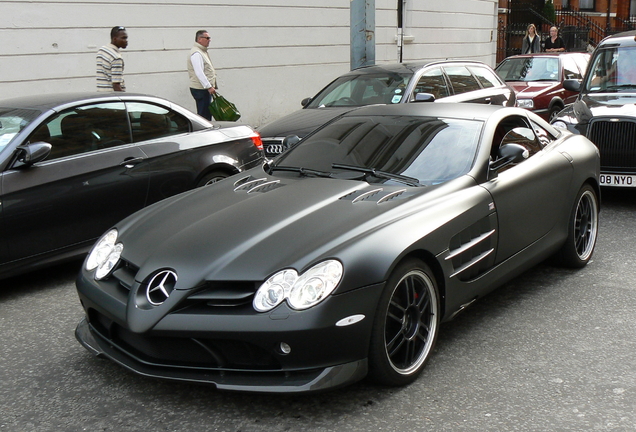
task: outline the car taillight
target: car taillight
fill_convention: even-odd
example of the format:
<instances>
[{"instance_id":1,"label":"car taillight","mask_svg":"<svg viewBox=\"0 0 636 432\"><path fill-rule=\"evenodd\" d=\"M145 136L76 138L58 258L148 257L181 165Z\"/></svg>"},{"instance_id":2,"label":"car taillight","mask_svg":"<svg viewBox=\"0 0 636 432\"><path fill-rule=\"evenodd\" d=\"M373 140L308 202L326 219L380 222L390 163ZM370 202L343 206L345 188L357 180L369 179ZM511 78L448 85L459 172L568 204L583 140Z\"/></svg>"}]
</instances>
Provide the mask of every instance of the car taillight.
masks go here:
<instances>
[{"instance_id":1,"label":"car taillight","mask_svg":"<svg viewBox=\"0 0 636 432\"><path fill-rule=\"evenodd\" d=\"M257 149L262 151L263 149L263 144L260 135L256 134L250 137L253 142L253 143L257 148Z\"/></svg>"}]
</instances>

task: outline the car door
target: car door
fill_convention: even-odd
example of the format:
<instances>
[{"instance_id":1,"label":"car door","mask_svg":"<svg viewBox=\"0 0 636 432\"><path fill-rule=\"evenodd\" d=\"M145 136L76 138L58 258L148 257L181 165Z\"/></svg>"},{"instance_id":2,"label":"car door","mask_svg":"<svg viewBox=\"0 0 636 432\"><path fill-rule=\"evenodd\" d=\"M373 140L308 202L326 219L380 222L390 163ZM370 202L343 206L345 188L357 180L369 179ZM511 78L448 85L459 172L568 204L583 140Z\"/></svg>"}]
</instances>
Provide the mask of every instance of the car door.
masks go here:
<instances>
[{"instance_id":1,"label":"car door","mask_svg":"<svg viewBox=\"0 0 636 432\"><path fill-rule=\"evenodd\" d=\"M539 126L522 116L509 116L501 121L497 129L493 143L493 155L499 147L507 143L516 143L528 148L529 158L513 166L504 169L482 185L491 193L498 216L499 243L495 262L499 263L540 239L552 229L566 202L568 188L559 185L568 185L572 176L573 168L568 159L550 144L555 139ZM516 133L518 127L533 139L523 139ZM536 131L542 135L538 137Z\"/></svg>"},{"instance_id":2,"label":"car door","mask_svg":"<svg viewBox=\"0 0 636 432\"><path fill-rule=\"evenodd\" d=\"M422 73L412 91L410 96L409 101L414 101L417 94L420 93L425 93L432 94L437 99L448 97L452 95L449 85L440 67L435 67L426 70Z\"/></svg>"},{"instance_id":3,"label":"car door","mask_svg":"<svg viewBox=\"0 0 636 432\"><path fill-rule=\"evenodd\" d=\"M205 147L212 143L206 142L203 146L197 133L191 133L192 127L190 120L181 114L168 107L152 103L135 101L137 102L125 102L131 123L133 142L137 144L148 158L147 166L150 176L148 203L152 203L193 188L203 163L202 152Z\"/></svg>"},{"instance_id":4,"label":"car door","mask_svg":"<svg viewBox=\"0 0 636 432\"><path fill-rule=\"evenodd\" d=\"M489 104L492 102L491 98L492 92L487 90L483 90L477 80L468 69L466 66L458 65L453 66L445 66L443 69L449 80L452 88L455 95L464 95L461 102L467 102Z\"/></svg>"},{"instance_id":5,"label":"car door","mask_svg":"<svg viewBox=\"0 0 636 432\"><path fill-rule=\"evenodd\" d=\"M516 97L513 90L500 80L496 73L489 68L477 65L466 66L479 82L483 88L483 92L490 93L485 97L490 99L483 101L495 105L509 106L513 106L516 99Z\"/></svg>"},{"instance_id":6,"label":"car door","mask_svg":"<svg viewBox=\"0 0 636 432\"><path fill-rule=\"evenodd\" d=\"M54 251L59 254L63 249L90 243L116 222L144 206L148 189L149 175L144 166L145 155L137 146L131 143L129 123L124 104L120 102L85 105L54 114L33 132L32 138L52 143L51 153L46 160L29 167L12 166L1 174L3 201L3 235L7 245L5 256L0 257L0 262L14 261Z\"/></svg>"}]
</instances>

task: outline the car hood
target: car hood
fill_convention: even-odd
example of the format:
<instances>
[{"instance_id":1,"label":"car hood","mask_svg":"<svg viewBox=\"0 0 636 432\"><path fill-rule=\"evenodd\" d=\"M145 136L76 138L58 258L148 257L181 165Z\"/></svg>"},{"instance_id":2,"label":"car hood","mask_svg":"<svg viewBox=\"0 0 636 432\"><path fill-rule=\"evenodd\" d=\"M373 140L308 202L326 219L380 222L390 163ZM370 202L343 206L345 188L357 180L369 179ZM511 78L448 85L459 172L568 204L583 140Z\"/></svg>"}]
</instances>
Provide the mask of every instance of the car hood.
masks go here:
<instances>
[{"instance_id":1,"label":"car hood","mask_svg":"<svg viewBox=\"0 0 636 432\"><path fill-rule=\"evenodd\" d=\"M517 81L513 82L507 82L508 85L512 87L517 95L517 98L527 99L536 97L541 94L546 93L557 87L559 84L559 82L526 82Z\"/></svg>"},{"instance_id":2,"label":"car hood","mask_svg":"<svg viewBox=\"0 0 636 432\"><path fill-rule=\"evenodd\" d=\"M117 227L120 233L119 240L124 246L122 257L139 268L136 278L139 283L159 269L169 268L175 270L179 277L176 289L191 289L207 281L262 281L276 271L291 267L301 271L325 258L340 257L339 252L358 239L365 238L373 232L411 214L421 214L429 201L414 198L435 195L442 200L449 195L448 188L443 185L431 187L406 187L369 184L363 181L313 178L270 178L259 168L205 187L173 197L146 208L121 222ZM253 182L249 185L240 183L243 178ZM474 181L466 176L462 182ZM446 211L436 217L447 217ZM361 196L372 191L368 197Z\"/></svg>"},{"instance_id":3,"label":"car hood","mask_svg":"<svg viewBox=\"0 0 636 432\"><path fill-rule=\"evenodd\" d=\"M291 135L296 135L303 138L317 128L332 119L340 115L357 108L358 107L326 107L324 108L308 108L302 109L265 125L257 129L262 138L285 137Z\"/></svg>"},{"instance_id":4,"label":"car hood","mask_svg":"<svg viewBox=\"0 0 636 432\"><path fill-rule=\"evenodd\" d=\"M569 108L569 115L575 116L579 124L585 124L589 122L592 117L619 117L623 116L636 117L636 94L617 93L613 94L606 94L591 94L583 95Z\"/></svg>"}]
</instances>

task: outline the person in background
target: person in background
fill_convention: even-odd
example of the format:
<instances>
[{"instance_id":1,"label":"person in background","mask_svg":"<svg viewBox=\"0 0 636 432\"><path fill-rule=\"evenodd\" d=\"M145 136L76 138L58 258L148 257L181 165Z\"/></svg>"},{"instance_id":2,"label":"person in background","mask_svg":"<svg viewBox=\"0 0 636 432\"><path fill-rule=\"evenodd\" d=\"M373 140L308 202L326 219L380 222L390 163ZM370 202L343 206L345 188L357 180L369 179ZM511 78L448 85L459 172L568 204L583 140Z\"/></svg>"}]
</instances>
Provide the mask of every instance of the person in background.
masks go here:
<instances>
[{"instance_id":1,"label":"person in background","mask_svg":"<svg viewBox=\"0 0 636 432\"><path fill-rule=\"evenodd\" d=\"M96 59L97 63L97 72L96 76L97 84L97 91L101 92L108 91L125 91L125 85L123 76L124 66L124 62L119 50L127 48L128 42L128 37L126 29L121 26L111 28L111 43L102 47L98 50Z\"/></svg>"},{"instance_id":2,"label":"person in background","mask_svg":"<svg viewBox=\"0 0 636 432\"><path fill-rule=\"evenodd\" d=\"M541 51L540 44L540 40L536 32L536 27L534 24L530 24L527 28L525 36L522 43L522 54L537 53Z\"/></svg>"},{"instance_id":3,"label":"person in background","mask_svg":"<svg viewBox=\"0 0 636 432\"><path fill-rule=\"evenodd\" d=\"M546 52L562 52L566 51L565 46L563 39L559 36L557 26L550 27L550 33L549 37L544 41L544 47Z\"/></svg>"},{"instance_id":4,"label":"person in background","mask_svg":"<svg viewBox=\"0 0 636 432\"><path fill-rule=\"evenodd\" d=\"M195 36L195 43L191 50L187 62L190 91L195 100L198 114L211 121L212 117L208 107L211 101L211 96L216 93L217 86L216 77L216 73L208 53L208 47L211 39L207 30L198 30Z\"/></svg>"}]
</instances>

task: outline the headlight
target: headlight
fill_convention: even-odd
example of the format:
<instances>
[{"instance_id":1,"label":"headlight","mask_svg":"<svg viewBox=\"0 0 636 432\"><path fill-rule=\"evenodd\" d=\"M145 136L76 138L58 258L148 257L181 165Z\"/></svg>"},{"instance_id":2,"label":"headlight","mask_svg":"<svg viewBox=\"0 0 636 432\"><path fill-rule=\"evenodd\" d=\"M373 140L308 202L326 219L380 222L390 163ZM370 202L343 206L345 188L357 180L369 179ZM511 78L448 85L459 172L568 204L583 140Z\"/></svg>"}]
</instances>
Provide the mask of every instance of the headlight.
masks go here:
<instances>
[{"instance_id":1,"label":"headlight","mask_svg":"<svg viewBox=\"0 0 636 432\"><path fill-rule=\"evenodd\" d=\"M567 125L565 122L561 120L556 120L558 121L554 121L552 124L553 127L568 130Z\"/></svg>"},{"instance_id":2,"label":"headlight","mask_svg":"<svg viewBox=\"0 0 636 432\"><path fill-rule=\"evenodd\" d=\"M116 229L112 229L100 238L89 254L85 266L86 270L90 271L95 270L95 279L100 280L108 275L118 262L123 250L123 244L117 243L118 233Z\"/></svg>"},{"instance_id":3,"label":"headlight","mask_svg":"<svg viewBox=\"0 0 636 432\"><path fill-rule=\"evenodd\" d=\"M534 108L534 103L532 99L518 99L517 102L517 106L523 108L530 109Z\"/></svg>"},{"instance_id":4,"label":"headlight","mask_svg":"<svg viewBox=\"0 0 636 432\"><path fill-rule=\"evenodd\" d=\"M273 275L258 288L252 305L258 312L267 312L286 300L292 309L303 310L314 306L329 296L337 286L343 276L343 266L338 260L327 260L314 266L301 275L291 268L280 271Z\"/></svg>"}]
</instances>

